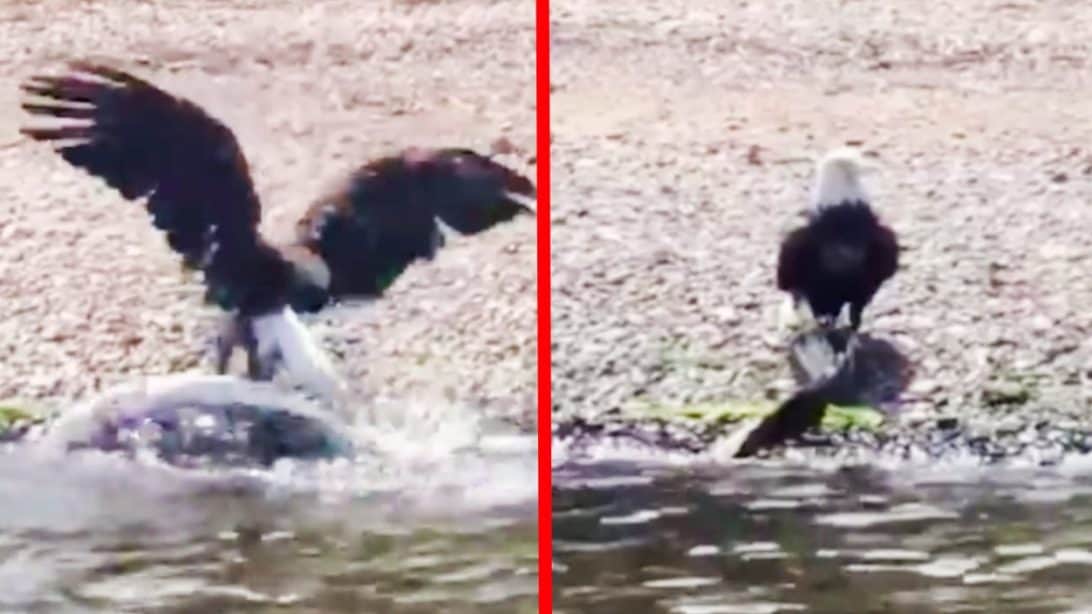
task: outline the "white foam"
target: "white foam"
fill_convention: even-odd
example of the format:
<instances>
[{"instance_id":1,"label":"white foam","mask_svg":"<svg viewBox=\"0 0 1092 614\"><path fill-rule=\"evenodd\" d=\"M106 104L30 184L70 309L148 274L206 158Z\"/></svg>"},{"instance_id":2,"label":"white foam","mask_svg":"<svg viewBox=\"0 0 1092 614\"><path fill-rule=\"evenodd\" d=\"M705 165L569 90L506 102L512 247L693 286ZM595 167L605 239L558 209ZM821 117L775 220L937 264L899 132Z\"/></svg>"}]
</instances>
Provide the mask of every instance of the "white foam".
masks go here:
<instances>
[{"instance_id":1,"label":"white foam","mask_svg":"<svg viewBox=\"0 0 1092 614\"><path fill-rule=\"evenodd\" d=\"M71 442L88 440L98 424L115 419L122 411L132 411L143 407L176 405L189 403L205 405L229 405L238 403L282 407L295 413L325 420L329 414L300 396L289 394L272 384L226 375L211 375L195 373L183 373L172 375L146 378L112 387L94 398L78 404L63 412L45 431L40 441L45 444L64 447Z\"/></svg>"},{"instance_id":2,"label":"white foam","mask_svg":"<svg viewBox=\"0 0 1092 614\"><path fill-rule=\"evenodd\" d=\"M328 502L355 503L366 497L370 506L400 514L443 517L500 508L532 509L537 497L537 459L534 435L488 430L482 422L480 409L432 399L382 399L365 406L354 404L357 424L337 425L354 442L355 457L328 461L280 461L269 469L215 467L196 469L172 467L150 457L134 460L95 451L67 452L69 442L88 441L101 421L117 417L119 413L188 402L204 404L246 403L278 408L330 423L335 418L324 404L284 390L274 384L225 375L187 373L146 379L112 388L101 395L64 411L43 433L16 447L18 464L40 467L43 474L68 473L67 488L122 490L136 497L150 497L155 501L208 492L249 492L279 498L306 495ZM0 452L0 475L5 462ZM100 498L90 491L86 496Z\"/></svg>"}]
</instances>

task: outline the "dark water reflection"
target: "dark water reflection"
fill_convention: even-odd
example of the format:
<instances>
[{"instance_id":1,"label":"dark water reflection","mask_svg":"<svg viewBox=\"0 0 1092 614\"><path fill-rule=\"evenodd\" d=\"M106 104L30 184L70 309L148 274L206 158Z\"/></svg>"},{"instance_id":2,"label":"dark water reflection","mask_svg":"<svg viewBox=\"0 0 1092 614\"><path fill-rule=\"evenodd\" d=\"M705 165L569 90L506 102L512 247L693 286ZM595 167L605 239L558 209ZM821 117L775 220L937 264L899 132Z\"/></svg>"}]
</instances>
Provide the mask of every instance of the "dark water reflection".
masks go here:
<instances>
[{"instance_id":1,"label":"dark water reflection","mask_svg":"<svg viewBox=\"0 0 1092 614\"><path fill-rule=\"evenodd\" d=\"M1088 612L1092 610L1092 483L1092 462L1078 461L1050 469L1006 467L980 468L972 465L819 467L768 463L699 468L616 461L568 465L554 469L554 567L556 612L672 612L695 614L801 612L855 613L860 612Z\"/></svg>"}]
</instances>

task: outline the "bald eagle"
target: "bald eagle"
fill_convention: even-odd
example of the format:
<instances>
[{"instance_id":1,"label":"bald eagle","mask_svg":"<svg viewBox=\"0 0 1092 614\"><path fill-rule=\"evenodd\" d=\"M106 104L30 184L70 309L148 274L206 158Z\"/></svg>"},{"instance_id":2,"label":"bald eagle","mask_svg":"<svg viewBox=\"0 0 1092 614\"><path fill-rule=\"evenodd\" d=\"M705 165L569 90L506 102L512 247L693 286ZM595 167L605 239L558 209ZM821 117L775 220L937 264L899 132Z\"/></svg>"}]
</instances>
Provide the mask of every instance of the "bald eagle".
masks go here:
<instances>
[{"instance_id":1,"label":"bald eagle","mask_svg":"<svg viewBox=\"0 0 1092 614\"><path fill-rule=\"evenodd\" d=\"M272 245L257 232L262 209L244 156L231 129L188 100L170 94L125 71L77 60L63 76L34 75L22 84L23 91L37 98L21 105L32 115L69 121L50 127L24 127L21 133L35 140L51 143L66 162L104 180L127 200L145 199L154 226L165 232L168 243L188 267L202 271L207 301L228 312L217 344L216 367L223 374L236 346L247 352L250 377L269 380L280 366L315 389L336 386L332 369L295 314L317 311L334 301L379 297L412 261L432 258L444 242L439 221L462 234L476 234L524 213L533 214L534 185L529 179L491 159L467 149L412 149L365 164L347 177L341 188L315 200L297 224L295 240L287 245Z\"/></svg>"},{"instance_id":2,"label":"bald eagle","mask_svg":"<svg viewBox=\"0 0 1092 614\"><path fill-rule=\"evenodd\" d=\"M849 306L850 325L853 331L859 330L863 311L883 284L894 275L898 267L899 248L895 233L878 218L861 183L863 160L854 149L836 149L819 160L808 223L787 235L781 243L777 269L777 287L788 293L794 307L804 300L819 323L829 326L837 322L845 306Z\"/></svg>"}]
</instances>

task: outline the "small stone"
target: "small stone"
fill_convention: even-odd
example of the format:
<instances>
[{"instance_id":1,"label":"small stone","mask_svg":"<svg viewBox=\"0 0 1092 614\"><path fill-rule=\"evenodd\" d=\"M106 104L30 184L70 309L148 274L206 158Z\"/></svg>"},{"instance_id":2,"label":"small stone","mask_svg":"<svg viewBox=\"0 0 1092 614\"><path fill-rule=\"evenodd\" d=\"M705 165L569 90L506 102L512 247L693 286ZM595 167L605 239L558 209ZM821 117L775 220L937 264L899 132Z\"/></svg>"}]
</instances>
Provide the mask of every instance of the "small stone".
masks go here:
<instances>
[{"instance_id":1,"label":"small stone","mask_svg":"<svg viewBox=\"0 0 1092 614\"><path fill-rule=\"evenodd\" d=\"M493 141L490 146L490 151L495 155L509 155L516 152L516 147L507 137L501 136Z\"/></svg>"},{"instance_id":2,"label":"small stone","mask_svg":"<svg viewBox=\"0 0 1092 614\"><path fill-rule=\"evenodd\" d=\"M937 420L936 425L938 429L943 430L951 430L956 428L959 424L958 418L952 417L945 417Z\"/></svg>"}]
</instances>

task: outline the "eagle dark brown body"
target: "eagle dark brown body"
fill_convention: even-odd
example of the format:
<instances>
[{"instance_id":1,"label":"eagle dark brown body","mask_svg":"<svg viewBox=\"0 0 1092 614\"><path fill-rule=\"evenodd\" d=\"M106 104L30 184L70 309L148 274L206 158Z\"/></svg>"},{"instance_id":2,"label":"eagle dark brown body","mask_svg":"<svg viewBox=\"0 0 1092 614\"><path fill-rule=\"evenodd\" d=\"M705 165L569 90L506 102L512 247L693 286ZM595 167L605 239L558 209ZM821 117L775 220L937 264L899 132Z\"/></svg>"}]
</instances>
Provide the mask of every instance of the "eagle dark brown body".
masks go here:
<instances>
[{"instance_id":1,"label":"eagle dark brown body","mask_svg":"<svg viewBox=\"0 0 1092 614\"><path fill-rule=\"evenodd\" d=\"M67 162L103 180L128 200L144 198L153 222L187 266L203 271L209 301L232 313L219 349L218 366L222 371L235 344L245 344L251 355L251 376L270 377L271 366L306 344L293 312L314 312L333 301L378 297L416 259L431 259L444 241L438 220L464 234L476 234L531 210L523 201L534 198L535 188L529 179L488 158L466 149L413 149L366 164L348 177L340 190L316 201L298 222L296 243L277 247L258 234L261 209L245 158L232 131L195 104L172 95L128 73L88 62L73 62L67 76L34 76L22 85L25 92L39 99L22 104L31 115L67 121L59 126L22 129L29 138L52 143Z\"/></svg>"}]
</instances>

